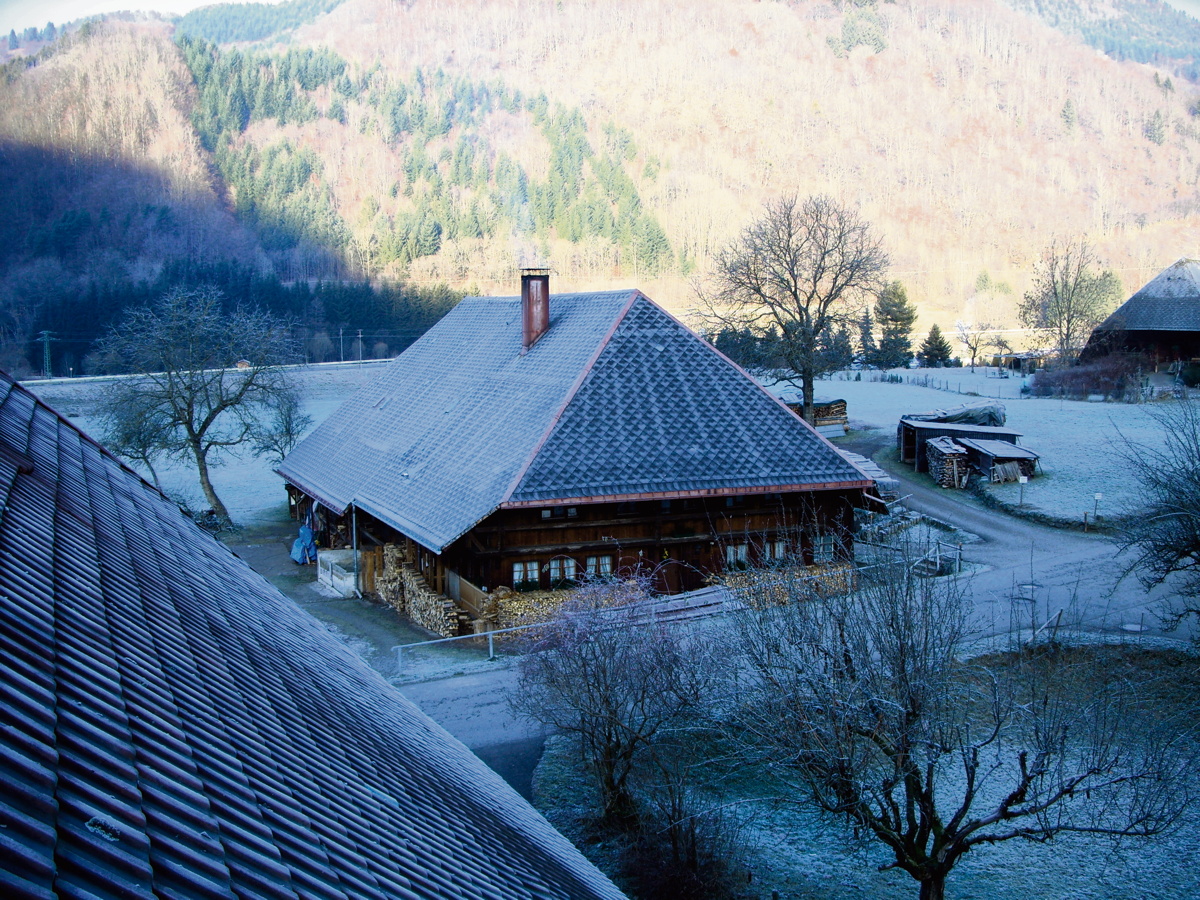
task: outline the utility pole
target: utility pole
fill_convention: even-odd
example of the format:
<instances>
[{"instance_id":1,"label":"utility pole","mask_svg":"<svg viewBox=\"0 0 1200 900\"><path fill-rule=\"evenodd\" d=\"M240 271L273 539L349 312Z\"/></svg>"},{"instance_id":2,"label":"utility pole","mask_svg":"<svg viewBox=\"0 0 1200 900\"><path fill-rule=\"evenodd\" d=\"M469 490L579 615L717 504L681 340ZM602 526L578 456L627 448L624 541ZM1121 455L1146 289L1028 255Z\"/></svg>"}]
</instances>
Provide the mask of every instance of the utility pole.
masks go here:
<instances>
[{"instance_id":1,"label":"utility pole","mask_svg":"<svg viewBox=\"0 0 1200 900\"><path fill-rule=\"evenodd\" d=\"M52 331L44 330L39 333L39 338L43 344L43 377L47 378L51 378L51 361L50 346Z\"/></svg>"}]
</instances>

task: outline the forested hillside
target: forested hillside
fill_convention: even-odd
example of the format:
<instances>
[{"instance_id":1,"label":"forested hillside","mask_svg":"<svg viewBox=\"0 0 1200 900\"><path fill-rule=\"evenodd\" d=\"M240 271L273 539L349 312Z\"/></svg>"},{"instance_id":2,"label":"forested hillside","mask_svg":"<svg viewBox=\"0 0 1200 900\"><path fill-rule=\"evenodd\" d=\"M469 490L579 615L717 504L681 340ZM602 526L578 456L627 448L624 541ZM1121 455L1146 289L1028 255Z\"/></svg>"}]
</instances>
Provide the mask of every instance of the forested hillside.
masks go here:
<instances>
[{"instance_id":1,"label":"forested hillside","mask_svg":"<svg viewBox=\"0 0 1200 900\"><path fill-rule=\"evenodd\" d=\"M216 7L178 22L111 21L53 36L30 64L16 59L0 77L0 333L9 366L35 359L38 332L55 331L55 367L81 367L89 339L121 306L198 279L222 284L235 301L263 303L300 321L313 356L330 355L336 332L364 328L365 353L397 351L454 299L449 289L511 292L519 263L552 264L558 288L637 285L679 311L686 309L715 252L757 214L765 200L787 193L827 193L858 207L883 238L898 278L922 313L917 329L962 318L1009 324L1038 254L1054 237L1088 236L1130 290L1181 255L1200 253L1200 89L1187 79L1188 31L1155 51L1162 67L1106 58L1085 42L1095 17L1083 3L1039 3L1032 13L995 0L902 0L892 3L589 0L503 4L487 0L291 0L240 21Z\"/></svg>"}]
</instances>

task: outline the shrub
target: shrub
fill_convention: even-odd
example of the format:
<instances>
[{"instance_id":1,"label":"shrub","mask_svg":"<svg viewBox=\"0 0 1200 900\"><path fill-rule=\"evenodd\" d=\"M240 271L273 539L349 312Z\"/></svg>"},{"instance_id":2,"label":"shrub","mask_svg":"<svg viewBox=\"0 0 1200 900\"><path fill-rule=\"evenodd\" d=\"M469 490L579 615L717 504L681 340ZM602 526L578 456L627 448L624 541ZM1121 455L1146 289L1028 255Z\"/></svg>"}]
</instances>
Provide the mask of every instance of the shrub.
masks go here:
<instances>
[{"instance_id":1,"label":"shrub","mask_svg":"<svg viewBox=\"0 0 1200 900\"><path fill-rule=\"evenodd\" d=\"M1148 368L1148 361L1142 355L1114 353L1088 364L1041 370L1035 374L1030 392L1037 397L1063 397L1071 399L1085 399L1091 395L1100 394L1108 398L1136 401L1140 385L1139 374Z\"/></svg>"}]
</instances>

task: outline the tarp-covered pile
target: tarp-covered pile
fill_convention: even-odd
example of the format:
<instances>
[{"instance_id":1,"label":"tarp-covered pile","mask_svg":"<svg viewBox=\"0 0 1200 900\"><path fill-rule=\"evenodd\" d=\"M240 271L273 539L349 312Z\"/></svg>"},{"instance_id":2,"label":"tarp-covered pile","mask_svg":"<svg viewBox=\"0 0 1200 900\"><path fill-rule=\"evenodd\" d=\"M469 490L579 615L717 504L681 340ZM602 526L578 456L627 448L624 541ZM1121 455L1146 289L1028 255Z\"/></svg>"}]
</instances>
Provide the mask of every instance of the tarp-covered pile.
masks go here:
<instances>
[{"instance_id":1,"label":"tarp-covered pile","mask_svg":"<svg viewBox=\"0 0 1200 900\"><path fill-rule=\"evenodd\" d=\"M903 417L909 420L958 424L966 424L993 427L1000 427L1006 424L1006 410L1003 404L992 402L980 402L961 405L946 409L934 410L926 413L908 414Z\"/></svg>"}]
</instances>

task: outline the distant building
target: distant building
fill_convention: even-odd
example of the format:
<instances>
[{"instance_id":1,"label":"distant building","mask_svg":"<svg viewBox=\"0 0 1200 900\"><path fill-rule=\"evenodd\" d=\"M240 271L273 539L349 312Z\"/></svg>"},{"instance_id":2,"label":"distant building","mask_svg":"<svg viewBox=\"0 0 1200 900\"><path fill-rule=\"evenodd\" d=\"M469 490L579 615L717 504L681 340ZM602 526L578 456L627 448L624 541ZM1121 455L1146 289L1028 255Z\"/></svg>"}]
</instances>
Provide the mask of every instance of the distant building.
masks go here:
<instances>
[{"instance_id":1,"label":"distant building","mask_svg":"<svg viewBox=\"0 0 1200 900\"><path fill-rule=\"evenodd\" d=\"M7 376L0 372L0 878L5 898L410 898L589 898L617 900L623 895L500 778L384 681L338 639L183 515L177 506Z\"/></svg>"},{"instance_id":2,"label":"distant building","mask_svg":"<svg viewBox=\"0 0 1200 900\"><path fill-rule=\"evenodd\" d=\"M1200 259L1182 258L1159 274L1134 294L1094 330L1080 357L1081 362L1087 362L1115 352L1129 352L1145 354L1155 366L1200 358Z\"/></svg>"},{"instance_id":3,"label":"distant building","mask_svg":"<svg viewBox=\"0 0 1200 900\"><path fill-rule=\"evenodd\" d=\"M785 558L809 564L850 557L854 513L871 481L806 424L729 360L637 291L550 295L547 273L526 273L520 298L467 298L295 448L278 470L288 483L296 516L314 516L331 543L338 536L361 547L398 543L429 586L457 600L501 588L531 589L567 584L584 573L646 572L668 594L699 587L710 573L762 560Z\"/></svg>"}]
</instances>

